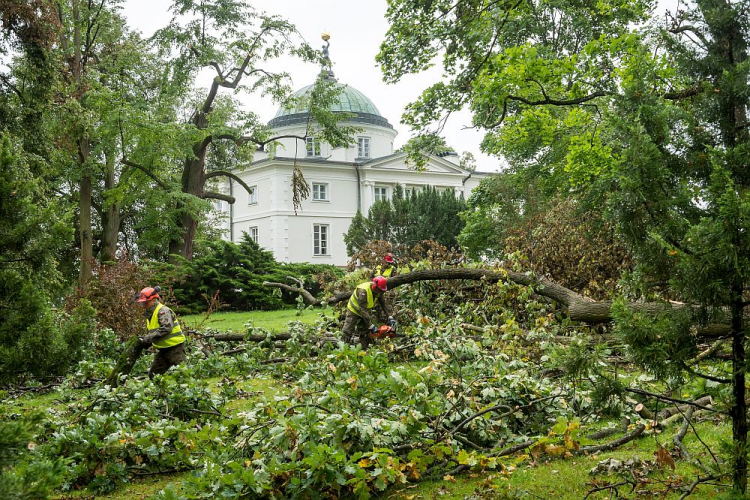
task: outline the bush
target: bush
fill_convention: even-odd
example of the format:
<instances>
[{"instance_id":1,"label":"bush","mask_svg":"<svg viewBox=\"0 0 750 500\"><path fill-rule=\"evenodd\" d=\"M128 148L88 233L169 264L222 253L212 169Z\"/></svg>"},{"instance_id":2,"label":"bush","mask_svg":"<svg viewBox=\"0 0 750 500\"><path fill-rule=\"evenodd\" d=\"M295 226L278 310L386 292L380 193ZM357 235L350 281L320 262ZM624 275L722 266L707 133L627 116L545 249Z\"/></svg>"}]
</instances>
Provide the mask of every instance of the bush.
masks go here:
<instances>
[{"instance_id":1,"label":"bush","mask_svg":"<svg viewBox=\"0 0 750 500\"><path fill-rule=\"evenodd\" d=\"M66 462L62 457L44 458L37 453L35 440L43 417L39 414L35 414L20 420L0 422L0 498L7 499L46 498L62 483L66 467Z\"/></svg>"},{"instance_id":2,"label":"bush","mask_svg":"<svg viewBox=\"0 0 750 500\"><path fill-rule=\"evenodd\" d=\"M287 276L304 279L305 287L314 294L321 290L324 284L333 280L343 273L335 266L319 264L290 264L278 263L271 252L262 249L245 234L241 243L237 244L221 240L198 241L192 261L184 260L180 262L180 270L183 274L183 279L175 284L174 293L180 312L189 314L200 313L206 309L208 301L218 293L218 299L224 308L231 310L272 310L281 308L288 303L294 303L295 297L288 294L280 294L277 289L263 286L263 281L288 282Z\"/></svg>"},{"instance_id":3,"label":"bush","mask_svg":"<svg viewBox=\"0 0 750 500\"><path fill-rule=\"evenodd\" d=\"M135 306L132 299L135 293L147 286L159 285L164 289L160 294L163 302L170 302L172 283L178 279L178 270L171 266L164 266L158 263L142 265L129 261L127 255L115 262L101 265L95 264L93 270L93 276L84 289L80 289L66 302L66 309L72 310L85 301L91 304L96 313L96 319L101 327L113 330L122 341L143 333L144 323L141 308Z\"/></svg>"}]
</instances>

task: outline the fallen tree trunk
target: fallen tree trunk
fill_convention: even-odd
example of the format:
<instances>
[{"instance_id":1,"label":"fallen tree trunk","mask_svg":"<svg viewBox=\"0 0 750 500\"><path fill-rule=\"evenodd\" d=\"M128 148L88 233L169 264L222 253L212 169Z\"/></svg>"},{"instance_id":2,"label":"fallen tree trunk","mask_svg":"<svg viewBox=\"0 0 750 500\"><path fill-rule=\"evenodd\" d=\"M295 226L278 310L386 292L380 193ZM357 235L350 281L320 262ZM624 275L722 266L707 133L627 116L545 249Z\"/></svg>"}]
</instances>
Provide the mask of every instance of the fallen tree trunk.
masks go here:
<instances>
[{"instance_id":1,"label":"fallen tree trunk","mask_svg":"<svg viewBox=\"0 0 750 500\"><path fill-rule=\"evenodd\" d=\"M529 274L499 269L455 268L423 270L395 276L387 279L388 290L404 285L422 281L445 280L467 280L493 282L508 281L521 285L533 287L537 295L553 300L563 307L571 320L592 324L606 323L612 321L612 301L597 301L581 295L546 278ZM675 302L632 302L627 305L636 312L653 313L692 306ZM711 324L699 328L696 333L702 337L723 337L732 332L730 324ZM349 299L352 292L337 292L331 297L311 303L311 305L327 304L332 305ZM302 293L299 289L288 285L265 282L266 286L287 287Z\"/></svg>"}]
</instances>

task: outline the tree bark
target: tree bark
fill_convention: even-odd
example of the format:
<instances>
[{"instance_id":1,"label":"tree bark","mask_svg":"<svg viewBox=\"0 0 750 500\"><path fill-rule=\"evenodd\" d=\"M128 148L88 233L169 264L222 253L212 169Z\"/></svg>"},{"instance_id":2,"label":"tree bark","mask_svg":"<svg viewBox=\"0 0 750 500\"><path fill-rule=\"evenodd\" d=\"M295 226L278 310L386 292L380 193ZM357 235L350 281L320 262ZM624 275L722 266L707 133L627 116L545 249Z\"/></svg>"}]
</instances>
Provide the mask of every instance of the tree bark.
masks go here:
<instances>
[{"instance_id":1,"label":"tree bark","mask_svg":"<svg viewBox=\"0 0 750 500\"><path fill-rule=\"evenodd\" d=\"M118 246L118 239L121 221L120 208L119 202L113 201L108 201L105 199L101 210L102 224L102 247L100 253L100 263L111 262L115 260ZM105 192L109 192L116 188L115 163L115 157L114 152L105 152L106 163Z\"/></svg>"},{"instance_id":2,"label":"tree bark","mask_svg":"<svg viewBox=\"0 0 750 500\"><path fill-rule=\"evenodd\" d=\"M89 169L85 162L88 155L87 138L84 136L79 143L79 152L81 160L81 164L83 172L79 192L79 229L80 254L79 287L85 288L92 275L93 259L93 245L92 222L91 212L92 210L92 191L93 191L91 174Z\"/></svg>"}]
</instances>

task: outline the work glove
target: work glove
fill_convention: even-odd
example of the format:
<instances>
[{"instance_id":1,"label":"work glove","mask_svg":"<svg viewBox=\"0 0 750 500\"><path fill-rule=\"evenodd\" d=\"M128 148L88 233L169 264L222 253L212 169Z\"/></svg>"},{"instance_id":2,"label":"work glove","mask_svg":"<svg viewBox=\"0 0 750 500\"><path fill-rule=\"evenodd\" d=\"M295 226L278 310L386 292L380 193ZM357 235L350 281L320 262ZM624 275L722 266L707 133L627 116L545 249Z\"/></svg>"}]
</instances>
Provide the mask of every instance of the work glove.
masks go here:
<instances>
[{"instance_id":1,"label":"work glove","mask_svg":"<svg viewBox=\"0 0 750 500\"><path fill-rule=\"evenodd\" d=\"M389 316L388 318L388 322L392 329L396 330L397 324L397 322L393 316Z\"/></svg>"},{"instance_id":2,"label":"work glove","mask_svg":"<svg viewBox=\"0 0 750 500\"><path fill-rule=\"evenodd\" d=\"M372 323L369 327L370 332L374 335L377 334L378 330L378 328L373 324Z\"/></svg>"},{"instance_id":3,"label":"work glove","mask_svg":"<svg viewBox=\"0 0 750 500\"><path fill-rule=\"evenodd\" d=\"M138 339L141 345L146 346L151 345L152 341L148 339L145 337L138 337Z\"/></svg>"}]
</instances>

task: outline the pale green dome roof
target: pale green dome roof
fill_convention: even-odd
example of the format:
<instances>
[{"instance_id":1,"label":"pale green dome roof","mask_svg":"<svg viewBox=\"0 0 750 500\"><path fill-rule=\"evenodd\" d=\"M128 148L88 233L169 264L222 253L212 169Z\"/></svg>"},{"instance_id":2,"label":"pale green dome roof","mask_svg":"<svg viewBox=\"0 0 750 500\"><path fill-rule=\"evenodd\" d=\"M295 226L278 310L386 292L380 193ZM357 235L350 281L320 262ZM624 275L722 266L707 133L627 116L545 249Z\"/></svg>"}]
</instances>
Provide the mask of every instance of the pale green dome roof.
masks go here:
<instances>
[{"instance_id":1,"label":"pale green dome roof","mask_svg":"<svg viewBox=\"0 0 750 500\"><path fill-rule=\"evenodd\" d=\"M334 112L344 112L354 114L348 121L377 125L389 128L393 128L381 114L371 100L361 92L352 87L336 83L335 85L342 89L330 109ZM269 127L278 127L302 123L306 123L308 119L308 109L304 99L295 108L280 107L275 116L269 123ZM312 92L314 85L309 85L297 91L292 96L295 100Z\"/></svg>"}]
</instances>

